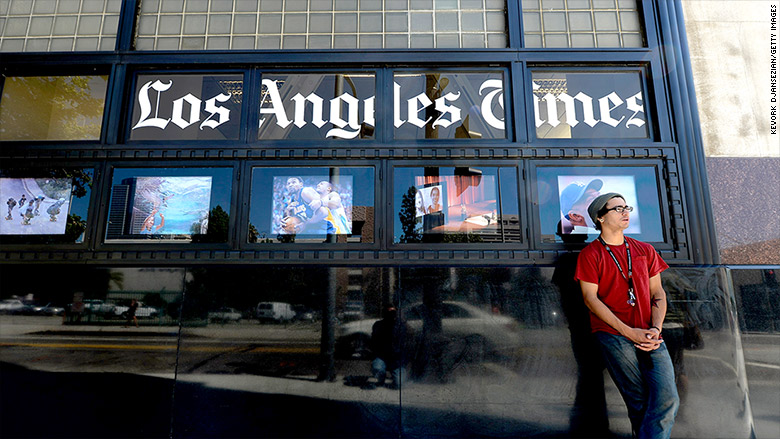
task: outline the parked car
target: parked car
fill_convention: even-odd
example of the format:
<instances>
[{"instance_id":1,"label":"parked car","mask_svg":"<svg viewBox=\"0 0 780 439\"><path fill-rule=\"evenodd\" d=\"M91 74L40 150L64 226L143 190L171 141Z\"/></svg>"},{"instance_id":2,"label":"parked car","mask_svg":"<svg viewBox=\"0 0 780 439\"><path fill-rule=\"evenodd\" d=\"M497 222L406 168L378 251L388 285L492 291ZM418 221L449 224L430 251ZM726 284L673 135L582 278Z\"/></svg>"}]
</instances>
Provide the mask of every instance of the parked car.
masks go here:
<instances>
[{"instance_id":1,"label":"parked car","mask_svg":"<svg viewBox=\"0 0 780 439\"><path fill-rule=\"evenodd\" d=\"M0 314L17 314L25 312L29 308L27 304L22 301L18 299L8 299L0 301Z\"/></svg>"},{"instance_id":2,"label":"parked car","mask_svg":"<svg viewBox=\"0 0 780 439\"><path fill-rule=\"evenodd\" d=\"M156 308L143 305L143 303L138 300L138 307L135 314L137 318L155 318L160 315L160 311ZM127 318L127 313L129 309L129 304L118 304L113 307L113 317Z\"/></svg>"},{"instance_id":3,"label":"parked car","mask_svg":"<svg viewBox=\"0 0 780 439\"><path fill-rule=\"evenodd\" d=\"M240 322L242 318L242 314L234 308L227 307L223 307L208 313L208 319L210 322L219 323Z\"/></svg>"},{"instance_id":4,"label":"parked car","mask_svg":"<svg viewBox=\"0 0 780 439\"><path fill-rule=\"evenodd\" d=\"M504 352L520 345L519 324L510 317L492 313L467 303L454 301L443 301L441 308L442 335L451 342L458 343L474 359L480 359L488 354ZM370 341L373 324L379 319L366 319L341 324L336 343L336 355L342 358L368 358L370 354ZM412 339L418 339L423 327L423 319L427 312L425 305L418 303L402 311L411 333Z\"/></svg>"},{"instance_id":5,"label":"parked car","mask_svg":"<svg viewBox=\"0 0 780 439\"><path fill-rule=\"evenodd\" d=\"M34 306L33 311L35 315L54 316L61 316L64 312L64 308L56 306L51 303L47 303L46 305Z\"/></svg>"},{"instance_id":6,"label":"parked car","mask_svg":"<svg viewBox=\"0 0 780 439\"><path fill-rule=\"evenodd\" d=\"M261 321L286 322L292 320L296 314L292 307L289 303L277 302L259 302L256 308L256 316Z\"/></svg>"},{"instance_id":7,"label":"parked car","mask_svg":"<svg viewBox=\"0 0 780 439\"><path fill-rule=\"evenodd\" d=\"M296 313L294 319L294 320L298 321L307 322L314 322L317 318L315 311L303 305L293 305L293 309Z\"/></svg>"},{"instance_id":8,"label":"parked car","mask_svg":"<svg viewBox=\"0 0 780 439\"><path fill-rule=\"evenodd\" d=\"M97 299L83 299L84 308L85 312L95 315L109 317L115 315L115 304L101 300Z\"/></svg>"}]
</instances>

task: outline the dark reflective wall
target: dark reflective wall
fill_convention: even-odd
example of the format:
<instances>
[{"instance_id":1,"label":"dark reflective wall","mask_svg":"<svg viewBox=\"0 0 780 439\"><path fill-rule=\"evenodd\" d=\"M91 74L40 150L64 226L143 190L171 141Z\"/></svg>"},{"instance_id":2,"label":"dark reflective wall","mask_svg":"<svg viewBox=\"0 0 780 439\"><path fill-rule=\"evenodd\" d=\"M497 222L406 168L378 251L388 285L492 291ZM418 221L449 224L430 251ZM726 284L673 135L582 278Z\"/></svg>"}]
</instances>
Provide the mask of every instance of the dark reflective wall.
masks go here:
<instances>
[{"instance_id":1,"label":"dark reflective wall","mask_svg":"<svg viewBox=\"0 0 780 439\"><path fill-rule=\"evenodd\" d=\"M0 278L4 312L0 317L0 360L3 370L3 436L24 434L55 436L76 431L89 435L106 434L129 419L139 419L126 433L147 437L239 437L244 436L291 437L578 437L631 434L624 404L610 378L605 375L588 328L587 314L572 274L577 254L562 255L555 267L484 268L316 267L217 266L194 268L123 268L61 267L42 265L0 266ZM674 362L682 403L672 437L750 437L752 419L747 387L752 363L771 364L772 343L764 361L749 356L738 335L743 302L755 273L730 273L724 268L679 267L668 270L662 277L671 304L663 332ZM55 425L19 423L36 415L13 403L26 394L53 410ZM761 277L769 301L776 292L776 277ZM70 417L84 418L86 413L97 421L70 426ZM152 398L139 407L127 393ZM138 324L128 315L133 298L140 303L135 312ZM385 368L384 383L380 380L378 354ZM11 311L16 300L27 308Z\"/></svg>"}]
</instances>

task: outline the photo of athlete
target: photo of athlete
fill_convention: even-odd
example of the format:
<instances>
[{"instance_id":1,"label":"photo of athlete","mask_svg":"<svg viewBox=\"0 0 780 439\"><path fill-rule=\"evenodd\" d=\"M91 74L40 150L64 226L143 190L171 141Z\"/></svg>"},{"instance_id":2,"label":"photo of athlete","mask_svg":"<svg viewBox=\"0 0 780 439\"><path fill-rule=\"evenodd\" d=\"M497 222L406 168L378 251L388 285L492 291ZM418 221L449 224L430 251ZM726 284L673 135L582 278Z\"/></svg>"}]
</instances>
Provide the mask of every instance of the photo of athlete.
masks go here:
<instances>
[{"instance_id":1,"label":"photo of athlete","mask_svg":"<svg viewBox=\"0 0 780 439\"><path fill-rule=\"evenodd\" d=\"M272 227L272 233L284 235L300 234L317 235L351 234L351 179L347 180L350 190L342 192L329 180L325 179L321 176L287 176L289 177L274 177L274 191Z\"/></svg>"}]
</instances>

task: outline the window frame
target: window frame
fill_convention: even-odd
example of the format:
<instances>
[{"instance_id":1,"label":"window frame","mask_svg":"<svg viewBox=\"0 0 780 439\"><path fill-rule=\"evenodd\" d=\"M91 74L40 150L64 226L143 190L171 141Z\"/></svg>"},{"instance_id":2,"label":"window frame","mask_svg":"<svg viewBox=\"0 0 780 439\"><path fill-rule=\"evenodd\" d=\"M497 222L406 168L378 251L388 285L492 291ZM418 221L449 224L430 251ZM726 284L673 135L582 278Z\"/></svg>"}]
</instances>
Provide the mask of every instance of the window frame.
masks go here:
<instances>
[{"instance_id":1,"label":"window frame","mask_svg":"<svg viewBox=\"0 0 780 439\"><path fill-rule=\"evenodd\" d=\"M240 191L242 195L240 224L236 227L236 238L237 248L244 250L267 251L271 253L282 251L310 250L329 251L342 251L379 250L383 248L383 218L380 206L382 202L382 177L381 162L376 160L312 160L274 161L246 160L241 165L241 172L244 176ZM373 231L374 242L370 243L356 242L339 243L317 242L282 243L249 243L248 239L251 205L252 176L254 168L277 169L290 168L301 167L314 169L345 168L373 168L374 178L374 227Z\"/></svg>"},{"instance_id":2,"label":"window frame","mask_svg":"<svg viewBox=\"0 0 780 439\"><path fill-rule=\"evenodd\" d=\"M76 169L91 169L93 182L90 191L88 202L86 224L83 241L79 243L9 243L0 237L3 249L16 250L46 250L50 249L63 250L85 250L93 247L95 240L95 231L100 209L99 201L102 194L102 185L100 181L102 173L102 164L98 162L86 161L63 162L51 161L33 161L31 165L29 161L14 163L17 161L3 160L3 167L44 172L47 169L55 168Z\"/></svg>"},{"instance_id":3,"label":"window frame","mask_svg":"<svg viewBox=\"0 0 780 439\"><path fill-rule=\"evenodd\" d=\"M527 211L527 194L523 186L526 182L523 161L489 160L400 160L387 160L387 181L385 187L385 218L387 231L385 241L389 250L420 251L432 251L437 252L449 250L477 251L494 250L519 250L524 251L529 249ZM457 243L395 243L395 216L397 212L394 204L395 194L395 168L423 168L425 167L490 167L515 169L517 182L517 202L519 225L520 241L515 242ZM499 198L503 203L500 192L500 180L496 180ZM506 233L502 231L502 240Z\"/></svg>"},{"instance_id":4,"label":"window frame","mask_svg":"<svg viewBox=\"0 0 780 439\"><path fill-rule=\"evenodd\" d=\"M170 161L166 162L158 161L110 161L105 164L101 186L101 211L95 227L96 239L96 249L103 251L133 251L139 253L159 250L172 251L216 250L230 250L234 247L235 233L238 211L237 205L238 199L237 182L239 178L239 172L238 163L232 162L206 161L187 162L181 161ZM164 168L180 168L185 169L208 168L215 168L230 169L232 173L231 180L230 209L226 210L229 216L227 237L225 243L199 243L176 241L151 240L147 242L119 242L107 240L106 237L115 169L162 169Z\"/></svg>"}]
</instances>

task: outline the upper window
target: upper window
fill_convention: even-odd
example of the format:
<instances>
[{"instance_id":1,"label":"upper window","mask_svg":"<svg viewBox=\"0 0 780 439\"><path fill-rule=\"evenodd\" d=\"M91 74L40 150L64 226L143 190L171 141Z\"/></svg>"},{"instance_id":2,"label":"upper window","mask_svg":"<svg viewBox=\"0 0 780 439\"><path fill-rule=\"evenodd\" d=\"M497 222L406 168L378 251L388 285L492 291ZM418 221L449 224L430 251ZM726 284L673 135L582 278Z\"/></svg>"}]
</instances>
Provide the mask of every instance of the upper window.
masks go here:
<instances>
[{"instance_id":1,"label":"upper window","mask_svg":"<svg viewBox=\"0 0 780 439\"><path fill-rule=\"evenodd\" d=\"M130 131L130 140L234 140L239 138L243 90L243 74L204 75L182 74L174 75L138 75L134 96L135 100Z\"/></svg>"},{"instance_id":2,"label":"upper window","mask_svg":"<svg viewBox=\"0 0 780 439\"><path fill-rule=\"evenodd\" d=\"M395 130L393 135L397 139L501 139L506 138L503 70L490 72L395 72L394 77L394 99L393 118Z\"/></svg>"},{"instance_id":3,"label":"upper window","mask_svg":"<svg viewBox=\"0 0 780 439\"><path fill-rule=\"evenodd\" d=\"M548 71L532 70L532 79L534 115L537 138L542 139L562 138L567 139L590 138L649 138L649 133L641 73L636 71L612 72L602 71L580 72Z\"/></svg>"},{"instance_id":4,"label":"upper window","mask_svg":"<svg viewBox=\"0 0 780 439\"><path fill-rule=\"evenodd\" d=\"M258 139L321 139L325 138L346 139L374 139L375 119L375 73L342 73L340 74L263 74L260 101L258 128Z\"/></svg>"},{"instance_id":5,"label":"upper window","mask_svg":"<svg viewBox=\"0 0 780 439\"><path fill-rule=\"evenodd\" d=\"M300 0L200 1L192 0L164 1L142 0L134 47L139 50L292 49L459 48L507 48L505 0Z\"/></svg>"},{"instance_id":6,"label":"upper window","mask_svg":"<svg viewBox=\"0 0 780 439\"><path fill-rule=\"evenodd\" d=\"M7 77L4 82L0 102L0 141L43 140L99 140L107 89L108 76L72 76L34 77Z\"/></svg>"},{"instance_id":7,"label":"upper window","mask_svg":"<svg viewBox=\"0 0 780 439\"><path fill-rule=\"evenodd\" d=\"M113 51L115 46L120 12L123 0L11 0L0 2L0 52L44 52L67 51Z\"/></svg>"},{"instance_id":8,"label":"upper window","mask_svg":"<svg viewBox=\"0 0 780 439\"><path fill-rule=\"evenodd\" d=\"M439 167L396 167L394 171L394 243L496 243L521 241L518 202L518 168L511 167L479 166Z\"/></svg>"},{"instance_id":9,"label":"upper window","mask_svg":"<svg viewBox=\"0 0 780 439\"><path fill-rule=\"evenodd\" d=\"M606 48L641 47L645 46L641 24L641 16L636 0L522 0L525 47L534 48Z\"/></svg>"}]
</instances>

